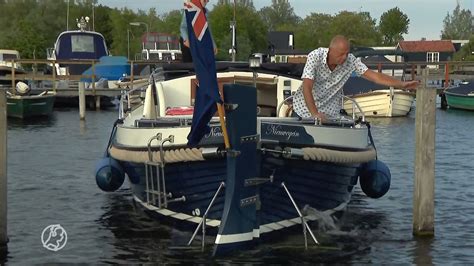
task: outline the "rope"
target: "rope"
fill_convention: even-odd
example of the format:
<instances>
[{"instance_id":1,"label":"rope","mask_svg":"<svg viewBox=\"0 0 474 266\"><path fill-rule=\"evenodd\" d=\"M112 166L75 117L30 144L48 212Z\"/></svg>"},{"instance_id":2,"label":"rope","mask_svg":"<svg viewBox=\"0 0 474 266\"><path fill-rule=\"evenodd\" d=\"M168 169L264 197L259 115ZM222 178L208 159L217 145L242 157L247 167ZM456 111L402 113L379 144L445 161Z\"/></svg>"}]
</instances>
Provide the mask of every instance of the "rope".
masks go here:
<instances>
[{"instance_id":1,"label":"rope","mask_svg":"<svg viewBox=\"0 0 474 266\"><path fill-rule=\"evenodd\" d=\"M164 151L164 157L166 163L171 163L191 161L203 161L202 150L195 148L185 148L181 149L169 150ZM121 149L111 146L109 150L110 155L117 160L138 163L144 163L149 161L148 151L134 151ZM161 162L160 153L159 151L152 151L152 162Z\"/></svg>"},{"instance_id":2,"label":"rope","mask_svg":"<svg viewBox=\"0 0 474 266\"><path fill-rule=\"evenodd\" d=\"M338 151L321 148L312 148L308 147L302 149L304 156L304 160L308 160L347 164L348 163L362 163L370 161L376 158L376 152L373 148L368 150L360 151ZM164 153L166 163L172 163L194 161L201 161L205 160L202 154L202 149L194 148L181 148L183 149L166 150ZM146 151L134 151L122 149L112 146L109 150L110 155L117 160L138 163L144 163L149 161L148 152ZM161 162L160 153L159 151L153 151L152 156L153 162Z\"/></svg>"},{"instance_id":3,"label":"rope","mask_svg":"<svg viewBox=\"0 0 474 266\"><path fill-rule=\"evenodd\" d=\"M353 152L349 151L338 151L320 148L303 148L304 159L309 160L329 162L336 163L362 163L370 161L376 158L376 153L375 149L369 149L369 150Z\"/></svg>"}]
</instances>

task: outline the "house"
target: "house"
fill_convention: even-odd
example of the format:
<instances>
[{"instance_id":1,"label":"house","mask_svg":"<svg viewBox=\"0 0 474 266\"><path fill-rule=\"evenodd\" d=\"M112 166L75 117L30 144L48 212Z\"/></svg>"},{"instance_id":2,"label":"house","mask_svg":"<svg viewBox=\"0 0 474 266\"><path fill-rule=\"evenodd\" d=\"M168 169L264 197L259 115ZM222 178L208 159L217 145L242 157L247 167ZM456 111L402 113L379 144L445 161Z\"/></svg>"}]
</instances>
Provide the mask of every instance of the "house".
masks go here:
<instances>
[{"instance_id":1,"label":"house","mask_svg":"<svg viewBox=\"0 0 474 266\"><path fill-rule=\"evenodd\" d=\"M456 50L451 40L421 40L419 41L400 41L397 47L404 55L405 62L422 62L435 63L440 62L452 60L451 59Z\"/></svg>"},{"instance_id":2,"label":"house","mask_svg":"<svg viewBox=\"0 0 474 266\"><path fill-rule=\"evenodd\" d=\"M283 63L305 63L307 55L310 51L306 50L295 49L294 40L294 33L289 31L273 31L268 33L267 37L268 41L268 56L270 62Z\"/></svg>"}]
</instances>

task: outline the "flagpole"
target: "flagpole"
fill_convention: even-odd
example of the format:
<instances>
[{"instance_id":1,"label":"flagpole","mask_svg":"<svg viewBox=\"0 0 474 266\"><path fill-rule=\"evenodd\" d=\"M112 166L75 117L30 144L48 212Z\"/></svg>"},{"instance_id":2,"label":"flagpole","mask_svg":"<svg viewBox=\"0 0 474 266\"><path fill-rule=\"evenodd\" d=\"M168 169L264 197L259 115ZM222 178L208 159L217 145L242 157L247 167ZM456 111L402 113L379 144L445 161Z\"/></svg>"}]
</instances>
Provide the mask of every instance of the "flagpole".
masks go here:
<instances>
[{"instance_id":1,"label":"flagpole","mask_svg":"<svg viewBox=\"0 0 474 266\"><path fill-rule=\"evenodd\" d=\"M224 116L225 118L225 112L223 106L223 104L217 103L217 107L220 121L222 131L224 139L225 148L228 149L230 149L230 143L228 133L227 131Z\"/></svg>"}]
</instances>

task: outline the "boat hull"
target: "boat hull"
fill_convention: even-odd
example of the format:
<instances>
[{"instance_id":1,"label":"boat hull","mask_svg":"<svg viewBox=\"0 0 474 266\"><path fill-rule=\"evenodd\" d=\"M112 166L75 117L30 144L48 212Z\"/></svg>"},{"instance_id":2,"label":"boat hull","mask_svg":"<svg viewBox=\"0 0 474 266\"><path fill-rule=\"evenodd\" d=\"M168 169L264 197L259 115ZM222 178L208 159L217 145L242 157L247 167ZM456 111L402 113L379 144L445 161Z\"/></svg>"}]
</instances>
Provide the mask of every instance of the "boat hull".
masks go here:
<instances>
[{"instance_id":1,"label":"boat hull","mask_svg":"<svg viewBox=\"0 0 474 266\"><path fill-rule=\"evenodd\" d=\"M292 203L281 184L284 182L292 195L299 208L311 207L319 211L334 211L342 210L350 199L353 187L357 184L359 164L341 164L313 162L264 156L256 162L261 177L267 179L257 190L259 210L257 211L258 229L258 235L283 229L302 223ZM166 190L170 200L186 198L185 200L168 203L166 207L158 208L158 198L147 192L146 168L145 164L121 162L130 181L131 189L136 201L152 213L184 229L194 228L200 221L221 183L231 182L226 177L226 158L201 162L187 162L167 164L164 171ZM220 224L225 201L225 192L221 191L217 196L208 216L207 225L212 228L217 228ZM148 179L149 187L158 188L158 183L153 179L153 186ZM316 217L310 217L309 220L316 220Z\"/></svg>"},{"instance_id":2,"label":"boat hull","mask_svg":"<svg viewBox=\"0 0 474 266\"><path fill-rule=\"evenodd\" d=\"M391 117L406 116L411 109L414 99L414 94L409 92L395 90L393 93L389 90L379 90L351 96L350 97L357 102L366 117ZM352 101L344 101L344 108L348 114L353 115ZM361 115L360 111L356 109L356 115Z\"/></svg>"},{"instance_id":3,"label":"boat hull","mask_svg":"<svg viewBox=\"0 0 474 266\"><path fill-rule=\"evenodd\" d=\"M447 103L450 108L451 108L474 111L474 94L472 95L466 95L456 94L448 92L445 92Z\"/></svg>"},{"instance_id":4,"label":"boat hull","mask_svg":"<svg viewBox=\"0 0 474 266\"><path fill-rule=\"evenodd\" d=\"M7 116L11 117L23 119L31 117L40 116L47 116L52 114L55 98L55 94L49 94L40 96L39 95L25 96L7 96Z\"/></svg>"}]
</instances>

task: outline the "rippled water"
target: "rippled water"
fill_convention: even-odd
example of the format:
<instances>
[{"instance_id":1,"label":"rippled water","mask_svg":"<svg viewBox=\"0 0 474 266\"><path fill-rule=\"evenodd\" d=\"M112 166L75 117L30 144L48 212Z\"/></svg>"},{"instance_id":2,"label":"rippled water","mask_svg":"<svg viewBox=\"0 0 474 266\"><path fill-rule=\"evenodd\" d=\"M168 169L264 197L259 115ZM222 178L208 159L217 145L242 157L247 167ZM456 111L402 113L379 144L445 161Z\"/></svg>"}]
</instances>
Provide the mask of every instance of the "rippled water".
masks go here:
<instances>
[{"instance_id":1,"label":"rippled water","mask_svg":"<svg viewBox=\"0 0 474 266\"><path fill-rule=\"evenodd\" d=\"M51 119L28 122L9 120L8 133L8 214L9 252L6 258L0 260L13 264L54 263L206 263L289 263L414 264L474 264L474 222L474 191L471 172L474 153L471 143L474 130L474 112L437 110L435 212L435 238L415 238L412 234L412 207L414 156L414 110L409 117L386 119L371 119L373 132L380 158L390 167L392 174L392 186L388 194L377 200L366 198L358 187L346 213L336 221L336 227L324 226L315 232L322 245L318 247L311 245L308 251L304 250L303 236L297 231L287 238L260 245L254 250L240 252L229 257L214 259L210 258L212 243L210 238L205 251L201 253L199 241L195 241L193 248L185 248L185 244L191 236L191 232L180 232L150 219L135 206L127 186L115 193L104 193L97 188L93 175L96 160L102 156L116 115L115 111L88 112L85 122L81 123L76 109L56 111ZM46 250L41 243L41 231L50 224L61 224L67 232L68 240L64 249L54 252Z\"/></svg>"}]
</instances>

